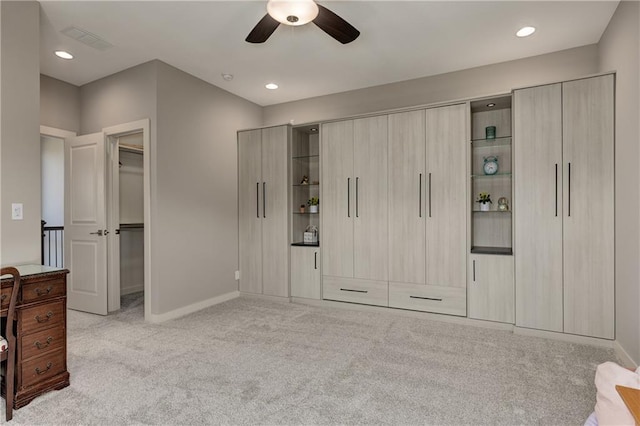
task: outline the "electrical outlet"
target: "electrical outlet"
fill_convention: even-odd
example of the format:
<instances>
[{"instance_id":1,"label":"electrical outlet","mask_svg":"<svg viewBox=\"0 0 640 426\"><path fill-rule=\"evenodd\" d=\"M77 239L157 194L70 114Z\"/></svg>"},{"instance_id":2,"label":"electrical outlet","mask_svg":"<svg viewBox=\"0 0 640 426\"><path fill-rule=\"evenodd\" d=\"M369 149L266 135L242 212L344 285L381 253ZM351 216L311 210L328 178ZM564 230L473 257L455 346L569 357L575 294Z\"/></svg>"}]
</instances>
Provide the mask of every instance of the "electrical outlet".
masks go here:
<instances>
[{"instance_id":1,"label":"electrical outlet","mask_svg":"<svg viewBox=\"0 0 640 426\"><path fill-rule=\"evenodd\" d=\"M23 220L23 204L21 203L12 203L12 220Z\"/></svg>"},{"instance_id":2,"label":"electrical outlet","mask_svg":"<svg viewBox=\"0 0 640 426\"><path fill-rule=\"evenodd\" d=\"M240 273L237 269L235 272L235 280L239 280L240 278Z\"/></svg>"}]
</instances>

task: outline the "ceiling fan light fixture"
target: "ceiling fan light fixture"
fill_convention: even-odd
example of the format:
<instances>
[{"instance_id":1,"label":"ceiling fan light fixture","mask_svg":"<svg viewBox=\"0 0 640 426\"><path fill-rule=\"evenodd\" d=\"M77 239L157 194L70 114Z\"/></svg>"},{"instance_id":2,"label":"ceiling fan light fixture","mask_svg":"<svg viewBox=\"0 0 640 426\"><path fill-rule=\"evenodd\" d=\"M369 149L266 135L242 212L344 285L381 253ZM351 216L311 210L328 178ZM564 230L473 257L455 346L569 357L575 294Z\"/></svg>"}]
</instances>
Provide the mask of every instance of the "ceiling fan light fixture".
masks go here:
<instances>
[{"instance_id":1,"label":"ceiling fan light fixture","mask_svg":"<svg viewBox=\"0 0 640 426\"><path fill-rule=\"evenodd\" d=\"M314 20L317 16L319 12L318 5L312 0L269 0L267 4L267 11L269 15L277 21L283 24L293 26L298 26L306 24Z\"/></svg>"}]
</instances>

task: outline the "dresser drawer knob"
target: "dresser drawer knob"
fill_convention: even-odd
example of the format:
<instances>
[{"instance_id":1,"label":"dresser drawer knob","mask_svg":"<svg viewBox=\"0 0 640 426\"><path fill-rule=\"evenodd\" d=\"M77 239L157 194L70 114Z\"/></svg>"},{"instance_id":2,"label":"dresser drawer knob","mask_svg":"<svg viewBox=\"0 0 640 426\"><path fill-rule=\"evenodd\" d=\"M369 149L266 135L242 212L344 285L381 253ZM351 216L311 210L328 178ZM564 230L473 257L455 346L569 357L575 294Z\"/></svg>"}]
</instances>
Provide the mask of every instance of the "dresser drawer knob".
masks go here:
<instances>
[{"instance_id":1,"label":"dresser drawer knob","mask_svg":"<svg viewBox=\"0 0 640 426\"><path fill-rule=\"evenodd\" d=\"M46 318L41 318L40 315L36 316L35 318L38 323L44 323L48 321L54 315L52 311L50 311L46 314Z\"/></svg>"},{"instance_id":2,"label":"dresser drawer knob","mask_svg":"<svg viewBox=\"0 0 640 426\"><path fill-rule=\"evenodd\" d=\"M42 370L38 367L35 368L35 370L36 374L40 375L44 374L51 369L53 365L52 362L48 362L46 368L47 369Z\"/></svg>"},{"instance_id":3,"label":"dresser drawer knob","mask_svg":"<svg viewBox=\"0 0 640 426\"><path fill-rule=\"evenodd\" d=\"M45 291L44 289L44 291L39 288L35 288L34 291L35 292L37 296L41 296L49 294L52 291L53 287L53 286L49 285Z\"/></svg>"},{"instance_id":4,"label":"dresser drawer knob","mask_svg":"<svg viewBox=\"0 0 640 426\"><path fill-rule=\"evenodd\" d=\"M43 349L49 346L53 339L50 335L46 340L46 344L45 342L44 344L39 341L37 341L33 344L39 349Z\"/></svg>"}]
</instances>

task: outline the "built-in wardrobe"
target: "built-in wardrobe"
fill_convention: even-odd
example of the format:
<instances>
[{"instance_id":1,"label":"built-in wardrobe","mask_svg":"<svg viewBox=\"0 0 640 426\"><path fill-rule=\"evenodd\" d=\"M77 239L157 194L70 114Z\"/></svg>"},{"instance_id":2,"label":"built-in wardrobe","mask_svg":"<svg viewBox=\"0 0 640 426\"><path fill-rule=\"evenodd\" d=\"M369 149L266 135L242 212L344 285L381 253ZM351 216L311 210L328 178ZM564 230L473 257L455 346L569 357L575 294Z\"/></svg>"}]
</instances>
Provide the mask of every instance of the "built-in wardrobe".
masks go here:
<instances>
[{"instance_id":1,"label":"built-in wardrobe","mask_svg":"<svg viewBox=\"0 0 640 426\"><path fill-rule=\"evenodd\" d=\"M120 296L143 291L144 289L144 217L143 164L142 133L118 137L119 161L119 194L118 198L119 210L119 224L118 231L120 235Z\"/></svg>"},{"instance_id":2,"label":"built-in wardrobe","mask_svg":"<svg viewBox=\"0 0 640 426\"><path fill-rule=\"evenodd\" d=\"M614 339L614 74L609 74L553 84L517 89L511 93L441 105L291 127L285 126L239 132L240 292L353 303L453 315L513 325L514 330L531 329L609 339ZM300 242L305 226L318 227L323 247ZM319 194L320 210L305 211L304 199ZM294 137L292 155L288 161L292 130Z\"/></svg>"}]
</instances>

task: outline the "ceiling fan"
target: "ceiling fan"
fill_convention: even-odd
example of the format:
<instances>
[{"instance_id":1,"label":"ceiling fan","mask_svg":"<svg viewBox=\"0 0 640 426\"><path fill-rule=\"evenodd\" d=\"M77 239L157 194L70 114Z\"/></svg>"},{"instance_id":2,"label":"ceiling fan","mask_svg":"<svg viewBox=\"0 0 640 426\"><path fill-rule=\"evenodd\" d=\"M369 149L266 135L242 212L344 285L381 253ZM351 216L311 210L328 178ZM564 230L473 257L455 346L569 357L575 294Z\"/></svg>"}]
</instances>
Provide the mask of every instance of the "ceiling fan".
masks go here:
<instances>
[{"instance_id":1,"label":"ceiling fan","mask_svg":"<svg viewBox=\"0 0 640 426\"><path fill-rule=\"evenodd\" d=\"M333 12L312 0L269 0L267 4L267 13L258 23L249 34L245 40L250 43L264 43L281 23L286 25L295 26L299 26L312 22L329 35L341 43L346 44L355 40L361 33L345 20Z\"/></svg>"}]
</instances>

